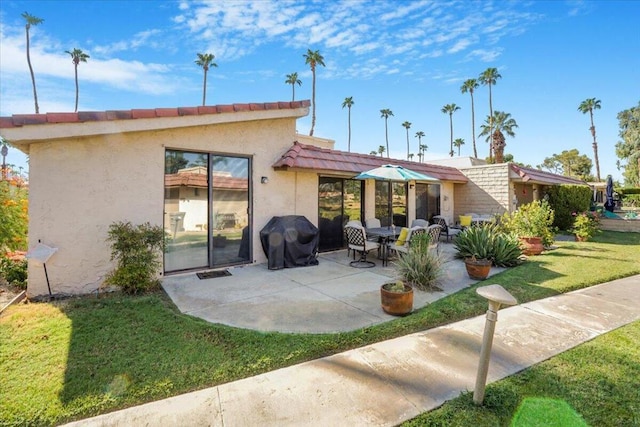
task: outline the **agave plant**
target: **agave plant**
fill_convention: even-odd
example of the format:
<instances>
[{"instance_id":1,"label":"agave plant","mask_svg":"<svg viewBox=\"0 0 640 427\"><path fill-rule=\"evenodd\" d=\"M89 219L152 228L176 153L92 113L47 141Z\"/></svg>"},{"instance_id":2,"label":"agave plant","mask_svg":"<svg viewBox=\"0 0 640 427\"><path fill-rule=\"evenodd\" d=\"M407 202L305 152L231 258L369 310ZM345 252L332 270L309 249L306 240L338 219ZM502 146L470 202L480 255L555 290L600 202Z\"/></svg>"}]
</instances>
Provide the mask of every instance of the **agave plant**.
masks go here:
<instances>
[{"instance_id":1,"label":"agave plant","mask_svg":"<svg viewBox=\"0 0 640 427\"><path fill-rule=\"evenodd\" d=\"M470 227L458 234L454 241L454 245L458 251L457 256L461 258L474 257L477 259L490 259L495 266L506 267L517 265L521 260L522 251L517 236L501 232L499 228L493 224L483 224Z\"/></svg>"}]
</instances>

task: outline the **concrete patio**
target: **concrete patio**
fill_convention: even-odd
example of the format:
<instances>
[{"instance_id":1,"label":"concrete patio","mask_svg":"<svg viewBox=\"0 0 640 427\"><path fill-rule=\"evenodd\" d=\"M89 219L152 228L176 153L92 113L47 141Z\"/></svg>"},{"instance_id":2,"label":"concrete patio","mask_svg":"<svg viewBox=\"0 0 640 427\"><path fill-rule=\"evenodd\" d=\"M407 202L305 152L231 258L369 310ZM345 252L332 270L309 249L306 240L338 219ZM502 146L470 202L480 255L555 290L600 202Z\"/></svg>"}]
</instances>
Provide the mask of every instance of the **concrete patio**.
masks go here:
<instances>
[{"instance_id":1,"label":"concrete patio","mask_svg":"<svg viewBox=\"0 0 640 427\"><path fill-rule=\"evenodd\" d=\"M295 333L329 333L353 330L389 321L397 318L382 311L380 301L380 286L396 276L393 261L386 267L371 253L368 258L376 262L376 267L365 269L350 267L346 250L319 254L319 266L269 270L266 264L259 264L229 268L230 276L200 280L195 273L166 276L162 282L163 288L182 312L208 321L246 329ZM477 282L468 278L463 261L454 258L455 249L451 243L441 242L439 251L444 261L444 274L438 290L432 292L414 291L414 311L446 296ZM492 276L503 270L495 267L491 271Z\"/></svg>"}]
</instances>

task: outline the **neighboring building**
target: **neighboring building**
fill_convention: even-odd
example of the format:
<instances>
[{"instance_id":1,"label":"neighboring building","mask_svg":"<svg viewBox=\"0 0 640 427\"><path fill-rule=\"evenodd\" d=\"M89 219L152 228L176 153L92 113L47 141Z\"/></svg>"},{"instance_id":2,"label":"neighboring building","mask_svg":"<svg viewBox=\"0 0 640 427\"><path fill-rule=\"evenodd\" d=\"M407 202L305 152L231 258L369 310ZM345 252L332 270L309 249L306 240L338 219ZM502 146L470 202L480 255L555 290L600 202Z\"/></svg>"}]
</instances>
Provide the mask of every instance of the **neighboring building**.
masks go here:
<instances>
[{"instance_id":1,"label":"neighboring building","mask_svg":"<svg viewBox=\"0 0 640 427\"><path fill-rule=\"evenodd\" d=\"M398 226L408 224L416 217L428 218L439 213L454 219L454 190L469 180L456 168L403 161L333 150L333 141L295 134L296 120L309 112L310 101L286 102L95 112L29 114L0 117L0 130L4 138L30 157L29 243L31 247L40 242L59 249L46 264L52 291L59 293L90 293L99 288L114 265L110 260L110 248L106 240L109 226L118 221L162 225L170 236L164 255L162 274L199 270L266 261L258 233L273 216L303 215L320 228L322 251L344 247L342 225L347 218L390 217ZM359 173L387 163L399 164L440 179L440 183L360 181L351 179ZM47 284L42 266L30 260L28 292L30 296L47 294Z\"/></svg>"}]
</instances>

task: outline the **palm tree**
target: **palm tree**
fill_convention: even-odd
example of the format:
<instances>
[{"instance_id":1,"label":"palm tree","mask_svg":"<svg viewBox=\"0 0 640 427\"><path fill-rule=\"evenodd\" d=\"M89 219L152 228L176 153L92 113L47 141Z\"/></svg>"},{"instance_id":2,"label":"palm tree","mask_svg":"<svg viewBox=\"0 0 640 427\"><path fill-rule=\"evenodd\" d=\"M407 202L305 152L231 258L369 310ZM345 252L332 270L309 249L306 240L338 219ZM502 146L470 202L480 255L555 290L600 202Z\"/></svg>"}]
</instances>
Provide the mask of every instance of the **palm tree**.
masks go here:
<instances>
[{"instance_id":1,"label":"palm tree","mask_svg":"<svg viewBox=\"0 0 640 427\"><path fill-rule=\"evenodd\" d=\"M479 136L487 136L487 141L491 141L491 145L495 153L495 163L501 163L504 161L504 149L506 145L504 134L514 138L515 134L513 129L518 127L517 123L511 116L511 114L495 110L493 118L487 117L486 124L481 125L481 131Z\"/></svg>"},{"instance_id":2,"label":"palm tree","mask_svg":"<svg viewBox=\"0 0 640 427\"><path fill-rule=\"evenodd\" d=\"M213 60L215 59L215 55L210 53L197 53L197 58L195 64L203 68L204 72L203 89L203 98L202 105L204 106L206 103L207 75L210 67L217 67L217 64Z\"/></svg>"},{"instance_id":3,"label":"palm tree","mask_svg":"<svg viewBox=\"0 0 640 427\"><path fill-rule=\"evenodd\" d=\"M472 126L472 133L473 149L474 157L476 158L478 157L477 153L475 131L475 122L474 99L474 92L479 86L479 82L475 79L467 79L463 84L460 89L462 94L469 92L471 97L471 104Z\"/></svg>"},{"instance_id":4,"label":"palm tree","mask_svg":"<svg viewBox=\"0 0 640 427\"><path fill-rule=\"evenodd\" d=\"M25 26L26 32L26 46L27 60L29 68L32 81L33 90L35 107L35 113L39 115L39 108L38 104L36 87L35 78L30 58L30 36L29 31L31 26L34 25L34 26L38 25L44 21L44 19L39 18L24 12L21 16L27 21Z\"/></svg>"},{"instance_id":5,"label":"palm tree","mask_svg":"<svg viewBox=\"0 0 640 427\"><path fill-rule=\"evenodd\" d=\"M72 63L74 64L75 78L75 86L76 90L75 99L75 112L77 112L78 108L79 89L78 80L78 66L80 62L87 62L87 59L91 57L85 53L80 49L75 48L71 51L64 51L72 56Z\"/></svg>"},{"instance_id":6,"label":"palm tree","mask_svg":"<svg viewBox=\"0 0 640 427\"><path fill-rule=\"evenodd\" d=\"M416 131L415 137L417 137L419 141L418 148L418 154L419 162L422 162L422 156L423 156L421 140L425 135L426 134L422 131L418 131L417 133Z\"/></svg>"},{"instance_id":7,"label":"palm tree","mask_svg":"<svg viewBox=\"0 0 640 427\"><path fill-rule=\"evenodd\" d=\"M380 109L381 117L385 119L385 131L386 145L387 157L389 157L389 151L388 132L387 121L390 116L393 116L393 112L389 109Z\"/></svg>"},{"instance_id":8,"label":"palm tree","mask_svg":"<svg viewBox=\"0 0 640 427\"><path fill-rule=\"evenodd\" d=\"M287 79L286 77L285 83L287 84L291 84L292 86L292 101L295 101L295 87L296 83L299 87L301 85L301 81L298 77L297 71L286 75Z\"/></svg>"},{"instance_id":9,"label":"palm tree","mask_svg":"<svg viewBox=\"0 0 640 427\"><path fill-rule=\"evenodd\" d=\"M497 68L487 68L484 72L480 74L479 79L478 79L481 84L489 87L489 102L490 110L489 119L492 120L494 116L492 106L492 85L496 84L498 79L502 77L498 72ZM490 143L490 149L489 156L490 162L492 159L492 151L494 147ZM492 134L491 130L492 128L492 123L489 123L490 127L490 134Z\"/></svg>"},{"instance_id":10,"label":"palm tree","mask_svg":"<svg viewBox=\"0 0 640 427\"><path fill-rule=\"evenodd\" d=\"M414 154L413 153L409 153L411 154L408 154L408 160L413 161Z\"/></svg>"},{"instance_id":11,"label":"palm tree","mask_svg":"<svg viewBox=\"0 0 640 427\"><path fill-rule=\"evenodd\" d=\"M385 151L385 146L381 145L380 145L378 149L378 153L382 156Z\"/></svg>"},{"instance_id":12,"label":"palm tree","mask_svg":"<svg viewBox=\"0 0 640 427\"><path fill-rule=\"evenodd\" d=\"M454 154L453 147L453 128L452 115L455 111L460 110L460 106L459 108L455 103L451 104L448 104L442 107L441 111L446 114L449 114L450 122L450 155L452 158Z\"/></svg>"},{"instance_id":13,"label":"palm tree","mask_svg":"<svg viewBox=\"0 0 640 427\"><path fill-rule=\"evenodd\" d=\"M598 153L598 148L596 140L596 132L593 120L593 109L601 109L601 101L594 98L590 98L585 100L579 105L578 110L584 114L589 112L590 116L591 125L590 129L593 139L594 161L596 168L596 176L598 181L601 181L600 173Z\"/></svg>"},{"instance_id":14,"label":"palm tree","mask_svg":"<svg viewBox=\"0 0 640 427\"><path fill-rule=\"evenodd\" d=\"M378 153L378 151L374 150L373 149L370 153L370 155L377 155Z\"/></svg>"},{"instance_id":15,"label":"palm tree","mask_svg":"<svg viewBox=\"0 0 640 427\"><path fill-rule=\"evenodd\" d=\"M409 159L409 153L410 149L409 144L409 130L411 126L411 123L407 121L406 121L402 123L402 126L405 127L406 131L407 152L407 159Z\"/></svg>"},{"instance_id":16,"label":"palm tree","mask_svg":"<svg viewBox=\"0 0 640 427\"><path fill-rule=\"evenodd\" d=\"M422 158L424 158L425 152L427 151L428 147L426 144L420 144L419 149L422 154Z\"/></svg>"},{"instance_id":17,"label":"palm tree","mask_svg":"<svg viewBox=\"0 0 640 427\"><path fill-rule=\"evenodd\" d=\"M351 130L350 118L351 114L351 108L354 103L353 98L354 97L346 97L342 104L342 106L343 110L346 106L348 109L348 152L350 152Z\"/></svg>"},{"instance_id":18,"label":"palm tree","mask_svg":"<svg viewBox=\"0 0 640 427\"><path fill-rule=\"evenodd\" d=\"M324 59L318 50L313 51L310 49L308 49L307 53L302 55L305 59L305 63L309 65L312 73L312 123L309 136L313 136L314 129L316 120L316 104L315 100L316 86L316 65L325 66Z\"/></svg>"},{"instance_id":19,"label":"palm tree","mask_svg":"<svg viewBox=\"0 0 640 427\"><path fill-rule=\"evenodd\" d=\"M464 139L460 138L458 138L453 141L453 146L457 147L458 151L458 156L460 156L460 147L465 144L465 143Z\"/></svg>"}]
</instances>

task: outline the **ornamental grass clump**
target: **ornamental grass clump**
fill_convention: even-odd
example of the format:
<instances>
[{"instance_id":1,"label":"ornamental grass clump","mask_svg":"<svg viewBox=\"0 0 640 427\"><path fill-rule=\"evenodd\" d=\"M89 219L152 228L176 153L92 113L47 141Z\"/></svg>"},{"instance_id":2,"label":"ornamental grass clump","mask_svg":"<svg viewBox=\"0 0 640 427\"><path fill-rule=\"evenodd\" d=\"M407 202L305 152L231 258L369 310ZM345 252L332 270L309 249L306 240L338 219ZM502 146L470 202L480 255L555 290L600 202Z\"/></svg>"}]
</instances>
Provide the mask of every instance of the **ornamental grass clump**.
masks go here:
<instances>
[{"instance_id":1,"label":"ornamental grass clump","mask_svg":"<svg viewBox=\"0 0 640 427\"><path fill-rule=\"evenodd\" d=\"M585 241L591 238L595 233L600 232L600 220L598 212L585 211L580 213L573 213L574 221L571 231L579 240Z\"/></svg>"},{"instance_id":2,"label":"ornamental grass clump","mask_svg":"<svg viewBox=\"0 0 640 427\"><path fill-rule=\"evenodd\" d=\"M120 287L126 294L135 294L156 288L160 282L156 275L162 264L159 259L163 246L165 235L163 228L159 226L152 226L149 222L135 226L129 222L116 222L110 226L107 241L111 242L111 261L117 261L117 268L107 275L105 284Z\"/></svg>"},{"instance_id":3,"label":"ornamental grass clump","mask_svg":"<svg viewBox=\"0 0 640 427\"><path fill-rule=\"evenodd\" d=\"M430 290L437 290L444 271L442 259L436 250L429 250L429 243L430 239L428 234L421 234L412 238L410 250L406 253L399 256L398 260L394 263L397 271L402 281L414 288L425 291Z\"/></svg>"}]
</instances>

